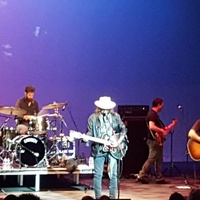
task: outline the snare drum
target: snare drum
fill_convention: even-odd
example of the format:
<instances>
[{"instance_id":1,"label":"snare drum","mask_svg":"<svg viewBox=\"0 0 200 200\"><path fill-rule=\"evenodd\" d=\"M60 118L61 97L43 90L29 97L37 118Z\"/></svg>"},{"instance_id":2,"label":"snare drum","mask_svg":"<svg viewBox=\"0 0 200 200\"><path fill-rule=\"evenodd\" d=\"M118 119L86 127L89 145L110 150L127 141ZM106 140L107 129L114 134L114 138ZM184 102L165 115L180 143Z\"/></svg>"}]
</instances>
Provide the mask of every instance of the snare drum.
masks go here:
<instances>
[{"instance_id":1,"label":"snare drum","mask_svg":"<svg viewBox=\"0 0 200 200\"><path fill-rule=\"evenodd\" d=\"M48 119L40 116L38 116L33 120L31 120L30 125L31 126L33 130L32 132L37 135L44 134L46 133L49 127L49 123Z\"/></svg>"},{"instance_id":2,"label":"snare drum","mask_svg":"<svg viewBox=\"0 0 200 200\"><path fill-rule=\"evenodd\" d=\"M17 145L16 146L16 158L18 162L25 166L36 166L44 159L45 153L45 148L44 144L39 138L32 136L24 136L17 141L16 140Z\"/></svg>"}]
</instances>

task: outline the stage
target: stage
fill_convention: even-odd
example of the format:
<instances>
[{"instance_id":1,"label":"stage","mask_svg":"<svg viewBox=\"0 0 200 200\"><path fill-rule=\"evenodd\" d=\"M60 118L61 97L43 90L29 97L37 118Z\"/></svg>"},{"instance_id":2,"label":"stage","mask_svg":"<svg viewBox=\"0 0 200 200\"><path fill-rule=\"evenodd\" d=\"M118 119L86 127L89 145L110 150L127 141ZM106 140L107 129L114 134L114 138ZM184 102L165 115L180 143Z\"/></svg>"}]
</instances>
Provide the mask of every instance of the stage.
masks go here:
<instances>
[{"instance_id":1,"label":"stage","mask_svg":"<svg viewBox=\"0 0 200 200\"><path fill-rule=\"evenodd\" d=\"M93 170L86 165L79 165L77 169L72 173L69 172L64 168L53 166L46 168L29 168L13 169L1 170L0 175L0 186L1 190L0 197L2 198L9 194L13 194L18 195L26 192L35 194L39 196L44 200L54 200L58 198L62 200L73 199L80 199L86 195L90 195L94 197L93 184ZM156 184L152 178L149 184L144 184L136 182L135 176L122 176L120 183L119 197L123 199L142 200L146 199L159 200L168 199L171 193L178 192L187 197L191 188L200 188L200 182L199 163L190 162L192 163L173 163L177 168L183 172L184 177L174 168L168 168L165 174L166 180L171 182L168 184ZM103 180L103 189L102 194L108 195L108 179L105 172ZM164 170L170 163L164 163ZM187 165L189 169L187 174Z\"/></svg>"},{"instance_id":2,"label":"stage","mask_svg":"<svg viewBox=\"0 0 200 200\"><path fill-rule=\"evenodd\" d=\"M94 196L94 192L92 188L92 177L87 175L80 175L81 177L79 184L75 184L69 177L71 175L61 175L59 182L54 179L56 177L42 176L42 178L50 178L49 180L43 181L41 179L41 190L37 192L31 187L9 187L5 185L1 189L0 197L2 198L6 196L6 194L13 194L18 195L25 192L32 193L38 195L41 199L46 200L53 200L57 199L64 200L74 199L80 200L83 196L88 195ZM172 182L168 184L159 185L154 183L145 184L137 183L135 179L129 178L131 179L120 179L120 198L124 199L141 200L147 199L152 200L166 200L169 198L170 194L174 192L178 192L187 197L190 191L190 187L186 185L182 177L175 177L166 179ZM103 189L102 194L108 195L108 179L104 177L103 182ZM196 184L194 179L189 179L189 183L195 184L195 186L200 186L200 184Z\"/></svg>"},{"instance_id":3,"label":"stage","mask_svg":"<svg viewBox=\"0 0 200 200\"><path fill-rule=\"evenodd\" d=\"M86 165L79 165L76 170L72 172L72 173L67 170L67 168L56 166L45 167L37 168L28 168L24 167L20 168L2 169L0 171L0 175L3 176L3 180L6 181L7 177L10 176L17 176L17 182L19 186L24 186L24 176L33 176L35 177L34 184L34 190L36 191L40 191L40 179L41 175L55 175L59 178L62 175L72 175L74 183L78 185L79 183L79 178L81 174L85 174L90 175L88 174L93 174L93 169Z\"/></svg>"}]
</instances>

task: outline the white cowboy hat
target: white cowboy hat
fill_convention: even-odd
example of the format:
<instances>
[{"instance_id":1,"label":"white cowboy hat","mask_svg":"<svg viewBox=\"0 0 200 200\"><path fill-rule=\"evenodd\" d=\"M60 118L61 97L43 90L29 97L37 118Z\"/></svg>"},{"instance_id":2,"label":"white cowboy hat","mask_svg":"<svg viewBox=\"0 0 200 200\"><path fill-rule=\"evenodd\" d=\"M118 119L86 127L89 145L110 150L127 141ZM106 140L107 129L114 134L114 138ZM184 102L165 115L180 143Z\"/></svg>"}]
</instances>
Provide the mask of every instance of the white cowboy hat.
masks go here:
<instances>
[{"instance_id":1,"label":"white cowboy hat","mask_svg":"<svg viewBox=\"0 0 200 200\"><path fill-rule=\"evenodd\" d=\"M102 109L111 109L115 107L116 105L116 103L112 101L111 102L111 98L106 96L102 96L104 97L100 97L98 101L97 99L94 103L96 106Z\"/></svg>"}]
</instances>

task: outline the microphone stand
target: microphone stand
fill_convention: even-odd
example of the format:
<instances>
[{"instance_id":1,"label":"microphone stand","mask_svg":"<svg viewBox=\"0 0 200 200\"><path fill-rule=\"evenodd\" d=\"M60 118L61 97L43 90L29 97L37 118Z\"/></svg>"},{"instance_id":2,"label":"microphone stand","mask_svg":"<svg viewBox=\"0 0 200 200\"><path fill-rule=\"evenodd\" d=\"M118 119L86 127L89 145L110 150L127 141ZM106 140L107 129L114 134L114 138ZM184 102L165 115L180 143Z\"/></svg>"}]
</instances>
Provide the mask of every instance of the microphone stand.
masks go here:
<instances>
[{"instance_id":1,"label":"microphone stand","mask_svg":"<svg viewBox=\"0 0 200 200\"><path fill-rule=\"evenodd\" d=\"M75 127L76 131L78 131L79 130L77 125L75 121L69 108L70 107L67 107L70 117ZM76 154L79 159L80 156L80 140L78 140L77 143Z\"/></svg>"},{"instance_id":2,"label":"microphone stand","mask_svg":"<svg viewBox=\"0 0 200 200\"><path fill-rule=\"evenodd\" d=\"M168 167L165 168L163 172L164 175L166 171L170 168L170 177L172 174L172 168L174 168L181 176L185 178L184 174L180 171L174 163L173 160L173 137L174 131L170 131L171 136L170 151L170 162L168 166Z\"/></svg>"},{"instance_id":3,"label":"microphone stand","mask_svg":"<svg viewBox=\"0 0 200 200\"><path fill-rule=\"evenodd\" d=\"M186 146L185 144L186 148L185 152L186 156L186 166L187 170L186 171L186 175L184 176L185 178L184 183L185 181L185 185L189 186L191 189L191 186L195 187L199 187L198 186L190 184L188 180L188 152L187 148L188 136L188 127L186 122L187 118L186 120L186 115L182 106L180 105L179 104L178 108L182 114L183 123L185 130ZM196 181L196 176L195 179Z\"/></svg>"}]
</instances>

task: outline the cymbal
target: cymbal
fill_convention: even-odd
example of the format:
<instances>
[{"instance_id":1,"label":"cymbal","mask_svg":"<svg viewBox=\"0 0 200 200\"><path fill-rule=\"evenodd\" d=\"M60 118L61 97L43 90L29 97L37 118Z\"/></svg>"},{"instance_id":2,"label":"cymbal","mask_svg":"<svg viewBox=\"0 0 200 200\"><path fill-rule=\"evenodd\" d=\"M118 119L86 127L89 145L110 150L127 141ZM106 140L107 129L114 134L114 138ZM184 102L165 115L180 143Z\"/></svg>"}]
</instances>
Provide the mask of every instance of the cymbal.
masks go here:
<instances>
[{"instance_id":1,"label":"cymbal","mask_svg":"<svg viewBox=\"0 0 200 200\"><path fill-rule=\"evenodd\" d=\"M24 110L19 108L13 107L0 107L0 113L10 115L23 115L27 112Z\"/></svg>"},{"instance_id":2,"label":"cymbal","mask_svg":"<svg viewBox=\"0 0 200 200\"><path fill-rule=\"evenodd\" d=\"M62 107L67 106L67 103L58 103L54 102L53 104L49 104L45 106L42 107L42 109L54 109Z\"/></svg>"}]
</instances>

